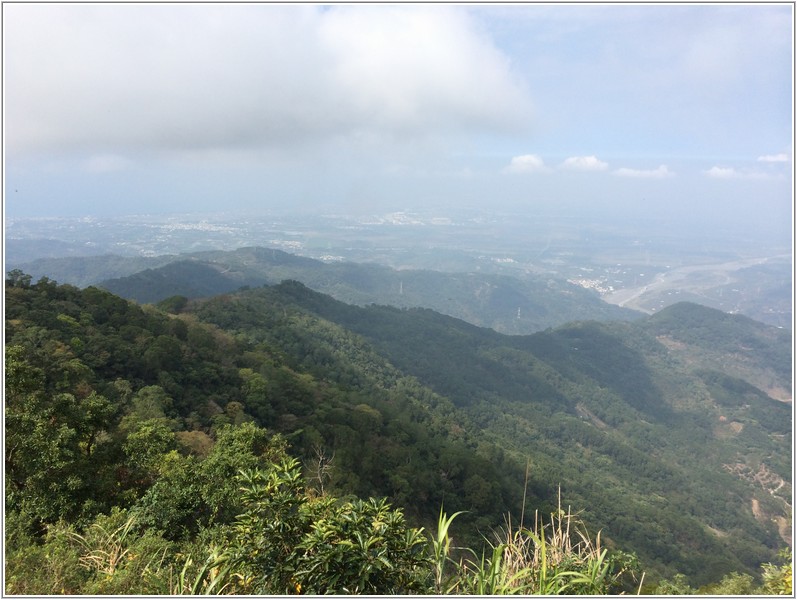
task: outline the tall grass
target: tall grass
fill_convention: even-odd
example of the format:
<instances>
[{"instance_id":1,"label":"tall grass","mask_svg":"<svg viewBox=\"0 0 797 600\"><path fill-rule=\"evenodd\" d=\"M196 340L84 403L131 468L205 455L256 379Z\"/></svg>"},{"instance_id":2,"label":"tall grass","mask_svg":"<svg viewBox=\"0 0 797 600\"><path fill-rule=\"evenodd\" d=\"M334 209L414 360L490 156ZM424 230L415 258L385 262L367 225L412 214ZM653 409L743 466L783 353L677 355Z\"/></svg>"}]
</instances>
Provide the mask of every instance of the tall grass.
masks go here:
<instances>
[{"instance_id":1,"label":"tall grass","mask_svg":"<svg viewBox=\"0 0 797 600\"><path fill-rule=\"evenodd\" d=\"M444 513L441 506L438 522L436 536L431 540L432 578L433 593L439 595L453 593L457 586L457 576L459 569L457 563L452 557L452 539L449 533L449 529L453 521L462 511L449 516Z\"/></svg>"},{"instance_id":2,"label":"tall grass","mask_svg":"<svg viewBox=\"0 0 797 600\"><path fill-rule=\"evenodd\" d=\"M189 569L193 566L193 561L190 556L186 558L182 569L175 578L170 571L169 584L169 594L174 595L217 595L222 594L232 588L235 577L230 575L230 564L227 556L216 549L212 549L210 555L201 566L193 579L188 574Z\"/></svg>"},{"instance_id":3,"label":"tall grass","mask_svg":"<svg viewBox=\"0 0 797 600\"><path fill-rule=\"evenodd\" d=\"M438 527L438 538L432 542L436 565L441 566L436 573L443 573L443 566L455 567L448 577L442 580L437 577L435 592L482 595L502 594L547 595L606 594L616 590L625 577L635 578L636 561L633 556L625 554L609 557L607 548L602 547L600 533L592 538L581 520L569 510L562 510L560 494L557 511L551 514L547 522L535 511L533 525L529 528L513 525L508 517L505 527L495 532L493 540L486 540L487 547L480 557L470 550L471 557L453 561L448 554L450 547L448 532L455 515L448 517L441 512Z\"/></svg>"},{"instance_id":4,"label":"tall grass","mask_svg":"<svg viewBox=\"0 0 797 600\"><path fill-rule=\"evenodd\" d=\"M79 561L82 566L111 577L130 554L129 535L135 523L134 517L129 517L120 525L112 529L97 521L90 526L90 535L81 535L75 532L70 532L70 536L78 542L85 549Z\"/></svg>"}]
</instances>

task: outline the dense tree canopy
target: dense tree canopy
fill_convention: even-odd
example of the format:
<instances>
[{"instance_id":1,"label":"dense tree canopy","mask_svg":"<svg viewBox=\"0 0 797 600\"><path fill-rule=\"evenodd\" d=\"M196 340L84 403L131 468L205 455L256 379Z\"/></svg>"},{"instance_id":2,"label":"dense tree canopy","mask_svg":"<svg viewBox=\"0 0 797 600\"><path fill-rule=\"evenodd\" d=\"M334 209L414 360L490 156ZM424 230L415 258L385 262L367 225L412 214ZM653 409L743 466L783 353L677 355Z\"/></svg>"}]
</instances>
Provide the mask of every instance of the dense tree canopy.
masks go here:
<instances>
[{"instance_id":1,"label":"dense tree canopy","mask_svg":"<svg viewBox=\"0 0 797 600\"><path fill-rule=\"evenodd\" d=\"M197 302L176 298L158 307L134 305L98 288L81 289L12 272L6 282L6 537L8 590L17 593L167 593L198 588L256 593L309 592L395 593L433 589L434 567L428 551L434 529L442 508L456 517L458 543L480 550L507 518L556 511L558 489L611 550L635 550L650 581L683 573L692 587L718 581L730 572L758 577L761 563L776 563L780 541L777 520L789 510L788 409L745 380L706 365L686 366L649 332L650 325L578 323L532 336L506 337L429 311L347 306L292 282ZM99 564L92 556L111 547L151 560ZM263 520L289 537L284 548L260 549L273 532L252 527ZM381 565L362 571L372 535L378 536ZM57 557L50 572L31 567L44 556ZM279 564L285 571L263 580L265 564ZM285 506L275 506L269 488L285 494ZM182 572L179 585L165 574Z\"/></svg>"}]
</instances>

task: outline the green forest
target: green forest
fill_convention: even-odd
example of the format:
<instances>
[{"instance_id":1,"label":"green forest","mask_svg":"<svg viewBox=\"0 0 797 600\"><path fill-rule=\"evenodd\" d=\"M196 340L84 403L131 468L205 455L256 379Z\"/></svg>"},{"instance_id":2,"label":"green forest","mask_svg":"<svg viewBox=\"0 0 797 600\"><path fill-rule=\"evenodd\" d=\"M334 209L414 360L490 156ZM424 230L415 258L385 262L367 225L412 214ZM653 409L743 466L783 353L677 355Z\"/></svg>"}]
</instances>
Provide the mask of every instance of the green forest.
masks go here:
<instances>
[{"instance_id":1,"label":"green forest","mask_svg":"<svg viewBox=\"0 0 797 600\"><path fill-rule=\"evenodd\" d=\"M96 257L64 257L38 260L24 265L26 272L50 277L82 287L95 285L122 297L141 303L155 303L178 294L190 298L212 296L235 291L245 286L254 287L294 280L343 302L364 306L373 303L404 307L421 306L508 334L527 334L576 319L633 320L643 314L604 302L595 294L578 286L550 276L528 274L521 279L512 276L479 272L442 272L438 270L396 269L374 263L326 262L266 247L245 247L230 251L202 251L169 256L138 258L109 255Z\"/></svg>"},{"instance_id":2,"label":"green forest","mask_svg":"<svg viewBox=\"0 0 797 600\"><path fill-rule=\"evenodd\" d=\"M579 321L530 335L506 336L430 310L344 304L294 281L231 292L200 301L177 295L153 305L140 305L95 287L79 288L13 271L6 277L5 414L5 592L9 594L400 594L791 593L791 404L775 399L777 389L791 391L791 333L692 304L676 305L653 317L627 322Z\"/></svg>"}]
</instances>

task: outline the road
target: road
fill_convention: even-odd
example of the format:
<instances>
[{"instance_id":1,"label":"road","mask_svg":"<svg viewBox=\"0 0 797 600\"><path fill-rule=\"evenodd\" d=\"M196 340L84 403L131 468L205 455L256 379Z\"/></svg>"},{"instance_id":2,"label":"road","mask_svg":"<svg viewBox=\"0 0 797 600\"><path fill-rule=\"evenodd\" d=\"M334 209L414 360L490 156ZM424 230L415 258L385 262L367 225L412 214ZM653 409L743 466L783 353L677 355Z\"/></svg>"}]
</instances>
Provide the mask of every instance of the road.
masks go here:
<instances>
[{"instance_id":1,"label":"road","mask_svg":"<svg viewBox=\"0 0 797 600\"><path fill-rule=\"evenodd\" d=\"M672 290L687 291L698 294L706 290L730 283L733 279L731 273L741 269L762 264L772 260L791 258L790 254L772 257L753 258L726 262L684 266L675 268L656 275L653 281L641 286L617 290L603 296L604 301L623 307L627 307L648 313L653 312L641 306L641 298L647 294ZM697 273L705 273L697 283L693 276ZM693 279L687 282L688 277Z\"/></svg>"}]
</instances>

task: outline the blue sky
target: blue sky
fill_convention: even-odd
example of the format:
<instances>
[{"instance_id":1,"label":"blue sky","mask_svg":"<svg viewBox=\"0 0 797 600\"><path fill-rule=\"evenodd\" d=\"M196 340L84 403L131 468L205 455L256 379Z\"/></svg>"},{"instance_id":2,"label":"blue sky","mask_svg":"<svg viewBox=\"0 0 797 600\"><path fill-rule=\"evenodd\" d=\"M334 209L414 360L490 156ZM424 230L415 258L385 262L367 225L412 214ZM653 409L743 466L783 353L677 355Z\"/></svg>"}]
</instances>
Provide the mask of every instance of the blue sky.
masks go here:
<instances>
[{"instance_id":1,"label":"blue sky","mask_svg":"<svg viewBox=\"0 0 797 600\"><path fill-rule=\"evenodd\" d=\"M7 216L98 215L225 209L315 209L363 212L454 205L632 214L724 215L727 219L770 219L782 234L792 206L792 4L709 5L367 5L3 4L5 212Z\"/></svg>"}]
</instances>

